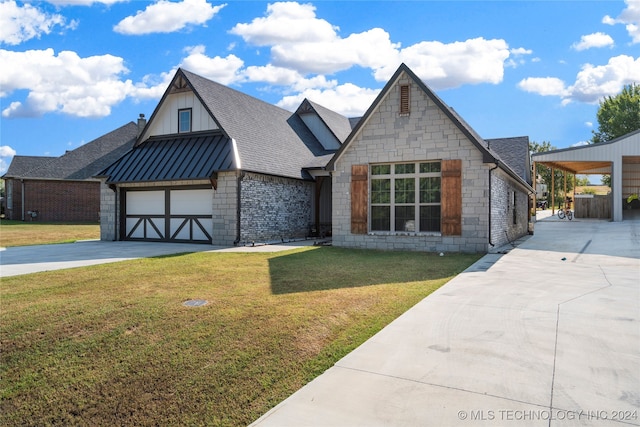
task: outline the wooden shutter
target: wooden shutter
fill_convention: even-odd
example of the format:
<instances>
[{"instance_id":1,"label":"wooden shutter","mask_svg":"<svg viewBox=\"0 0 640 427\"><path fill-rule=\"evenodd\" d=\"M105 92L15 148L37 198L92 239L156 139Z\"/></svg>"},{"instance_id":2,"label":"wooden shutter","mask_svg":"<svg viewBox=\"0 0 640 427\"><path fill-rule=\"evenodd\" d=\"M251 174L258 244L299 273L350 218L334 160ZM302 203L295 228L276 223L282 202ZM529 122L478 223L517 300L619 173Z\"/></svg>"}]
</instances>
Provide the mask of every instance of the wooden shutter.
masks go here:
<instances>
[{"instance_id":1,"label":"wooden shutter","mask_svg":"<svg viewBox=\"0 0 640 427\"><path fill-rule=\"evenodd\" d=\"M351 234L367 234L368 220L367 216L368 210L368 165L352 165L351 176Z\"/></svg>"},{"instance_id":2,"label":"wooden shutter","mask_svg":"<svg viewBox=\"0 0 640 427\"><path fill-rule=\"evenodd\" d=\"M442 160L441 165L442 188L441 213L442 235L451 236L457 236L462 235L462 161L458 159L456 160Z\"/></svg>"}]
</instances>

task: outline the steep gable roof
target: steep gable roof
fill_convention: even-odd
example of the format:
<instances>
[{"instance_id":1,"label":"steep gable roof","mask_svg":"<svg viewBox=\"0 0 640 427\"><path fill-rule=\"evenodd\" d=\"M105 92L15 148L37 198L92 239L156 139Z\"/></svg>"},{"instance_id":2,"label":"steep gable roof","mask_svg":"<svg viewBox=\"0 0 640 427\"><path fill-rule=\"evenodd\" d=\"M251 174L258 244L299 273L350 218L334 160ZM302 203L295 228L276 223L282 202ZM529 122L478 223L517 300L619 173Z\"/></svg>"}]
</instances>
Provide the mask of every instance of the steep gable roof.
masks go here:
<instances>
[{"instance_id":1,"label":"steep gable roof","mask_svg":"<svg viewBox=\"0 0 640 427\"><path fill-rule=\"evenodd\" d=\"M403 73L406 73L418 86L441 110L473 144L482 154L483 158L483 162L496 164L507 173L526 187L531 189L530 185L521 177L506 163L500 158L498 154L490 149L485 140L478 135L476 131L451 108L447 105L412 71L403 63L399 67L394 74L381 91L352 132L333 158L327 165L328 170L333 169L337 160L341 157L342 153L346 150L368 120L388 94L391 89Z\"/></svg>"},{"instance_id":2,"label":"steep gable roof","mask_svg":"<svg viewBox=\"0 0 640 427\"><path fill-rule=\"evenodd\" d=\"M58 157L43 157L15 156L5 176L36 179L69 180L82 180L91 179L94 175L119 158L133 147L139 129L133 121L123 126Z\"/></svg>"},{"instance_id":3,"label":"steep gable roof","mask_svg":"<svg viewBox=\"0 0 640 427\"><path fill-rule=\"evenodd\" d=\"M322 146L298 116L288 111L180 68L177 75L183 76L199 99L224 133L236 143L241 169L250 171L295 178L303 178L303 167L314 161L315 157L327 154Z\"/></svg>"}]
</instances>

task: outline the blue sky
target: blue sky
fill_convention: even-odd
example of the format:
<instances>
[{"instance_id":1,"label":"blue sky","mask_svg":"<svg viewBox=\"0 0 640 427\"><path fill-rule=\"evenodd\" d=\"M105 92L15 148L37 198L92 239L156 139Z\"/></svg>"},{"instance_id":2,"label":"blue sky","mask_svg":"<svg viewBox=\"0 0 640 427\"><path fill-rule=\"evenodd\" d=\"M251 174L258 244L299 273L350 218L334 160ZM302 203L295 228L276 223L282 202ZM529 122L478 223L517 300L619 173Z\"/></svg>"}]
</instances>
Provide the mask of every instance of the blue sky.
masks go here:
<instances>
[{"instance_id":1,"label":"blue sky","mask_svg":"<svg viewBox=\"0 0 640 427\"><path fill-rule=\"evenodd\" d=\"M640 82L640 0L612 1L338 1L287 2L182 0L178 1L65 0L25 2L0 0L0 173L4 173L14 155L58 156L138 118L140 112L149 117L178 66L293 111L305 97L350 117L361 115L402 61L485 138L527 135L536 142L548 141L559 149L586 142L597 125L596 112L601 98L618 94L625 84Z\"/></svg>"}]
</instances>

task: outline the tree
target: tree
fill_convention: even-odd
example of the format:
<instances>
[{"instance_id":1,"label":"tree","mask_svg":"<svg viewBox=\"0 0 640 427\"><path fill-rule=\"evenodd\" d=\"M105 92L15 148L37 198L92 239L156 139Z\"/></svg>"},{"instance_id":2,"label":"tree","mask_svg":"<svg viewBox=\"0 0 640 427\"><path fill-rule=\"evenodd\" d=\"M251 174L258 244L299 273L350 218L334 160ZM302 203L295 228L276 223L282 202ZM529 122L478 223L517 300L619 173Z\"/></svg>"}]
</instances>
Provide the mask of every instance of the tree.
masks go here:
<instances>
[{"instance_id":1,"label":"tree","mask_svg":"<svg viewBox=\"0 0 640 427\"><path fill-rule=\"evenodd\" d=\"M534 179L540 176L542 181L550 191L552 187L551 168L541 164L536 164L536 169ZM556 195L555 201L560 201L563 199L557 196L563 194L564 190L564 172L560 170L555 169L553 182L554 186L553 194ZM557 149L549 142L544 140L541 144L534 141L530 141L529 146L529 151L535 153L551 151ZM573 174L567 174L567 193L573 189ZM553 202L550 197L550 193L547 199L550 207Z\"/></svg>"},{"instance_id":2,"label":"tree","mask_svg":"<svg viewBox=\"0 0 640 427\"><path fill-rule=\"evenodd\" d=\"M607 142L636 130L640 129L640 84L634 83L624 86L622 92L615 96L609 96L600 102L597 114L597 119L599 127L598 131L592 131L593 135L592 140L593 143Z\"/></svg>"}]
</instances>

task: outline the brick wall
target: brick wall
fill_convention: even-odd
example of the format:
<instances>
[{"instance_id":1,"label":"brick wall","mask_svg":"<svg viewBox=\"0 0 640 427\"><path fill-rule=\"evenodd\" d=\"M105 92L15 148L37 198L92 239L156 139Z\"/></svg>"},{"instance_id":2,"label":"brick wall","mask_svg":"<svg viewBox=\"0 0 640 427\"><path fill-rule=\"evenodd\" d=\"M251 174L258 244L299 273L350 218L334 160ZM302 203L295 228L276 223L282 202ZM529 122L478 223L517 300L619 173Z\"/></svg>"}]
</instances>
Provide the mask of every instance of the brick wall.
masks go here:
<instances>
[{"instance_id":1,"label":"brick wall","mask_svg":"<svg viewBox=\"0 0 640 427\"><path fill-rule=\"evenodd\" d=\"M424 92L407 75L402 75L398 83L391 90L338 161L333 176L333 244L339 246L382 249L413 250L435 252L486 252L488 248L488 215L489 197L488 188L489 166L482 163L481 153ZM428 234L410 235L406 233L372 233L360 235L350 233L350 192L351 165L384 162L439 160L445 159L462 159L462 236L442 236L438 234ZM399 115L400 84L410 84L410 115Z\"/></svg>"},{"instance_id":2,"label":"brick wall","mask_svg":"<svg viewBox=\"0 0 640 427\"><path fill-rule=\"evenodd\" d=\"M64 181L42 180L25 180L24 185L18 180L12 180L12 208L6 212L9 219L21 220L23 211L21 204L23 199L22 191L24 191L24 216L26 221L31 221L31 216L26 212L38 210L38 215L32 221L50 222L98 222L100 207L100 183L92 181Z\"/></svg>"},{"instance_id":3,"label":"brick wall","mask_svg":"<svg viewBox=\"0 0 640 427\"><path fill-rule=\"evenodd\" d=\"M528 194L519 189L507 175L502 171L497 169L492 172L491 193L492 193L491 214L491 241L497 247L504 245L528 233L528 223L529 219L528 206ZM513 192L515 192L515 207L513 203ZM514 225L514 209L516 217Z\"/></svg>"},{"instance_id":4,"label":"brick wall","mask_svg":"<svg viewBox=\"0 0 640 427\"><path fill-rule=\"evenodd\" d=\"M305 181L248 173L242 178L241 189L241 243L254 242L266 242L307 236L312 219L312 209L313 183Z\"/></svg>"}]
</instances>

